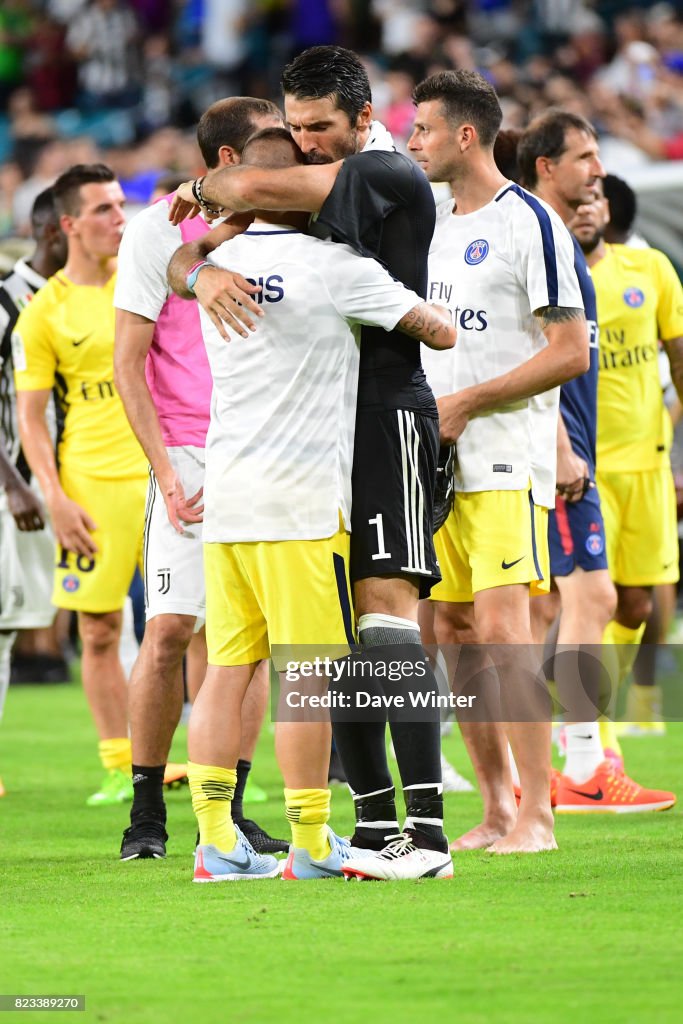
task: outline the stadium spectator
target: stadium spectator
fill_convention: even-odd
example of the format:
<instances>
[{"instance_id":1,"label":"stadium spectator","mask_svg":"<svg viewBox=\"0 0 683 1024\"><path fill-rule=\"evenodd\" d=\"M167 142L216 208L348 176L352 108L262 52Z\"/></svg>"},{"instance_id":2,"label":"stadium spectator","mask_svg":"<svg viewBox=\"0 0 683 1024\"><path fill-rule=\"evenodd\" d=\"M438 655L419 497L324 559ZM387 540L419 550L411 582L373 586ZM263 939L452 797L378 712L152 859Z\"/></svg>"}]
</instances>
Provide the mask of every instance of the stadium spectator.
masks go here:
<instances>
[{"instance_id":1,"label":"stadium spectator","mask_svg":"<svg viewBox=\"0 0 683 1024\"><path fill-rule=\"evenodd\" d=\"M136 19L128 4L121 0L90 0L90 5L71 22L66 39L68 49L79 63L80 107L87 112L94 112L109 107L130 107L139 99L141 74L140 33Z\"/></svg>"}]
</instances>

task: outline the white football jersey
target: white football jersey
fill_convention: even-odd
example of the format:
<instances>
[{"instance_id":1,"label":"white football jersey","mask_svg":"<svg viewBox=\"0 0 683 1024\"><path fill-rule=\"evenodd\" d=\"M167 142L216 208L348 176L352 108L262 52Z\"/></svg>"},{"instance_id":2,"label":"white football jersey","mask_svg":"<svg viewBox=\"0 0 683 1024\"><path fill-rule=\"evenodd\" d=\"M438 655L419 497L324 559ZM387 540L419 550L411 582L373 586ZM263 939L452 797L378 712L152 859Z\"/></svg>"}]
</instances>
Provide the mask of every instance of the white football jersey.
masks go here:
<instances>
[{"instance_id":1,"label":"white football jersey","mask_svg":"<svg viewBox=\"0 0 683 1024\"><path fill-rule=\"evenodd\" d=\"M323 241L282 226L256 223L247 231L214 250L210 260L262 286L259 300L265 313L246 340L232 333L230 342L223 341L203 309L200 318L214 383L210 426L207 437L204 530L204 542L234 542L325 538L339 530L339 513L350 530L351 481L358 368L359 343L354 324L368 323L390 330L422 299L396 282L375 260L360 257L345 245Z\"/></svg>"},{"instance_id":2,"label":"white football jersey","mask_svg":"<svg viewBox=\"0 0 683 1024\"><path fill-rule=\"evenodd\" d=\"M511 182L502 187L491 202L471 214L454 215L452 199L438 207L435 231L429 257L429 301L449 307L458 334L455 348L442 353L423 350L424 369L437 398L507 373L542 350L548 343L533 312L545 306L584 307L575 268L572 238L556 213L546 204ZM556 440L559 393L559 388L472 418L457 443L456 488L465 492L526 489L530 480L535 504L554 508L556 476Z\"/></svg>"}]
</instances>

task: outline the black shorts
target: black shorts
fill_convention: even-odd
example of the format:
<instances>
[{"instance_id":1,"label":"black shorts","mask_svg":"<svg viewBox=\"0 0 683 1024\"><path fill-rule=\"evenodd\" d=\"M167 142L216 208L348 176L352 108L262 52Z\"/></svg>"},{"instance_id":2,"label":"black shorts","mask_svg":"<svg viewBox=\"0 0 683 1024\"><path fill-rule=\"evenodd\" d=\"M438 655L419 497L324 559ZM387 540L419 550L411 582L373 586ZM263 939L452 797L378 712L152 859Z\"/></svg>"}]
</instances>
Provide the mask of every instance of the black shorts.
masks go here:
<instances>
[{"instance_id":1,"label":"black shorts","mask_svg":"<svg viewBox=\"0 0 683 1024\"><path fill-rule=\"evenodd\" d=\"M359 411L357 415L352 480L351 581L374 577L394 575L418 578L421 597L425 599L441 577L433 543L433 498L439 447L439 419L408 410Z\"/></svg>"}]
</instances>

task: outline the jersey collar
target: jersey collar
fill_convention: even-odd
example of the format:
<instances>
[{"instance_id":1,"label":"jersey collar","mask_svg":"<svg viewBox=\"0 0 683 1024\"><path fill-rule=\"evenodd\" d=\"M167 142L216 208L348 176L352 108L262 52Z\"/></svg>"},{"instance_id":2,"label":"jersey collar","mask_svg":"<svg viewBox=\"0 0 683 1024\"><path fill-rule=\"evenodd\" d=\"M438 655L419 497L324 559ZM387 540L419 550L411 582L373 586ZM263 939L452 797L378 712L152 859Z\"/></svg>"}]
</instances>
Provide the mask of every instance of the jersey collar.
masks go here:
<instances>
[{"instance_id":1,"label":"jersey collar","mask_svg":"<svg viewBox=\"0 0 683 1024\"><path fill-rule=\"evenodd\" d=\"M37 290L43 287L46 283L46 279L32 268L25 259L19 258L15 264L13 270L29 284L33 288Z\"/></svg>"}]
</instances>

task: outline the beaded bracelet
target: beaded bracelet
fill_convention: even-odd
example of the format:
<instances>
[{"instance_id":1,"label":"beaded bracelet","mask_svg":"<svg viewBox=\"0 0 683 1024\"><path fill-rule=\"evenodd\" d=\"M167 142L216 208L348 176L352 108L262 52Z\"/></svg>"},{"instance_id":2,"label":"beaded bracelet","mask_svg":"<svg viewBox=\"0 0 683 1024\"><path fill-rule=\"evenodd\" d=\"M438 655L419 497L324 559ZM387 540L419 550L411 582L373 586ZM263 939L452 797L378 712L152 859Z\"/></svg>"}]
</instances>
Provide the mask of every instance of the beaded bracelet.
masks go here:
<instances>
[{"instance_id":1,"label":"beaded bracelet","mask_svg":"<svg viewBox=\"0 0 683 1024\"><path fill-rule=\"evenodd\" d=\"M199 206L212 216L216 217L221 215L221 208L217 209L209 205L203 195L202 184L204 177L201 177L194 180L192 184L192 193Z\"/></svg>"}]
</instances>

